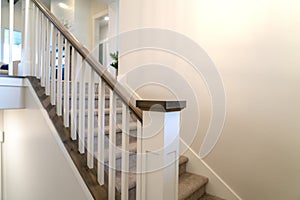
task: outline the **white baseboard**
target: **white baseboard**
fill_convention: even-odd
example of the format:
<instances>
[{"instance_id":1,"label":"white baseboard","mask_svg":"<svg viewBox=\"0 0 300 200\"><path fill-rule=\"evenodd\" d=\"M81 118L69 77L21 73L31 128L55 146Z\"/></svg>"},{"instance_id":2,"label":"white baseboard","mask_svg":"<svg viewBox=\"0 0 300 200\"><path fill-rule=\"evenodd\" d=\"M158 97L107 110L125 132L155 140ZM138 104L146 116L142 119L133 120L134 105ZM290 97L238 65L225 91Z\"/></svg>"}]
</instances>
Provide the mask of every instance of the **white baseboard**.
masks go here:
<instances>
[{"instance_id":1,"label":"white baseboard","mask_svg":"<svg viewBox=\"0 0 300 200\"><path fill-rule=\"evenodd\" d=\"M181 149L185 149L185 151L181 154L189 158L189 161L187 165L187 171L193 173L200 175L206 176L209 180L209 181L206 187L206 191L211 194L214 195L218 196L227 200L243 200L230 188L231 187L224 182L217 174L196 154L182 139L180 139L180 143Z\"/></svg>"}]
</instances>

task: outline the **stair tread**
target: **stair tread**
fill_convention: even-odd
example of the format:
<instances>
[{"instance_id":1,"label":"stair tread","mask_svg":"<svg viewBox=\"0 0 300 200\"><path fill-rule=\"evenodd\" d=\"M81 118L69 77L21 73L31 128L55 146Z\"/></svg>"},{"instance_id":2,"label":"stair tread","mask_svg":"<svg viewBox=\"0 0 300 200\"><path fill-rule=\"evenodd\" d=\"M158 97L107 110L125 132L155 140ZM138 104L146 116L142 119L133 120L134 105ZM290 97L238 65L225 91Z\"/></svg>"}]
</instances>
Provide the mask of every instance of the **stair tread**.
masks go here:
<instances>
[{"instance_id":1,"label":"stair tread","mask_svg":"<svg viewBox=\"0 0 300 200\"><path fill-rule=\"evenodd\" d=\"M134 173L129 173L128 176L128 188L129 190L136 187L136 174ZM116 173L116 188L120 193L121 191L121 173L122 172L118 171Z\"/></svg>"},{"instance_id":2,"label":"stair tread","mask_svg":"<svg viewBox=\"0 0 300 200\"><path fill-rule=\"evenodd\" d=\"M136 153L137 146L136 142L133 142L129 144L129 150L130 154L132 154ZM117 146L115 151L116 153L115 155L116 159L120 159L122 155L122 150L121 146ZM110 150L106 149L103 151L105 152L104 155L104 161L107 162L109 158L109 151ZM97 155L97 152L95 152L95 155Z\"/></svg>"},{"instance_id":3,"label":"stair tread","mask_svg":"<svg viewBox=\"0 0 300 200\"><path fill-rule=\"evenodd\" d=\"M137 128L137 123L135 122L130 122L129 125L129 130L136 130ZM118 133L122 131L121 127L122 129L122 124L118 124L120 123L116 124L116 132L118 132ZM109 134L109 125L108 125L106 126L105 127L105 134ZM95 128L97 128L96 126Z\"/></svg>"},{"instance_id":4,"label":"stair tread","mask_svg":"<svg viewBox=\"0 0 300 200\"><path fill-rule=\"evenodd\" d=\"M178 199L181 200L188 198L189 196L198 190L202 187L205 186L208 181L208 178L203 176L194 174L192 173L186 172L179 177L178 194Z\"/></svg>"},{"instance_id":5,"label":"stair tread","mask_svg":"<svg viewBox=\"0 0 300 200\"><path fill-rule=\"evenodd\" d=\"M116 109L116 113L119 114L123 113L122 112L122 108L118 107ZM104 113L105 111L105 115L108 115L110 111L110 108L105 108ZM98 116L98 108L94 108L94 115ZM87 117L88 114L88 109L85 109L84 112ZM79 110L77 110L77 115L79 112ZM71 114L71 111L70 112Z\"/></svg>"},{"instance_id":6,"label":"stair tread","mask_svg":"<svg viewBox=\"0 0 300 200\"><path fill-rule=\"evenodd\" d=\"M130 131L137 130L137 127L136 122L130 122L129 127L129 129ZM116 131L117 133L121 133L122 131L122 124L116 124ZM108 135L109 135L109 125L106 125L105 128L105 134ZM94 131L94 136L97 136L98 134L98 128L99 127L95 126ZM88 132L88 128L86 128L85 131L86 135Z\"/></svg>"},{"instance_id":7,"label":"stair tread","mask_svg":"<svg viewBox=\"0 0 300 200\"><path fill-rule=\"evenodd\" d=\"M179 178L179 186L180 184L180 183L184 185L181 185L181 189L184 189L185 185L183 184L189 184L190 181L195 179L199 179L201 180L191 182L194 184L195 183L199 183L194 185L199 185L199 187L196 187L195 191L200 188L208 182L208 180L207 178L202 176L189 173L183 173L186 175L183 177ZM136 185L136 174L134 173L129 173L129 189L131 189L135 187ZM121 172L117 171L116 174L116 187L118 191L121 191ZM188 158L184 156L180 156L179 161L179 165L186 163L188 160ZM131 171L135 171L135 169L131 169ZM132 156L130 159L133 158ZM137 144L135 143L134 143L135 145ZM132 161L135 162L137 161Z\"/></svg>"},{"instance_id":8,"label":"stair tread","mask_svg":"<svg viewBox=\"0 0 300 200\"><path fill-rule=\"evenodd\" d=\"M198 199L199 200L226 200L219 197L211 195L206 193L205 195Z\"/></svg>"}]
</instances>

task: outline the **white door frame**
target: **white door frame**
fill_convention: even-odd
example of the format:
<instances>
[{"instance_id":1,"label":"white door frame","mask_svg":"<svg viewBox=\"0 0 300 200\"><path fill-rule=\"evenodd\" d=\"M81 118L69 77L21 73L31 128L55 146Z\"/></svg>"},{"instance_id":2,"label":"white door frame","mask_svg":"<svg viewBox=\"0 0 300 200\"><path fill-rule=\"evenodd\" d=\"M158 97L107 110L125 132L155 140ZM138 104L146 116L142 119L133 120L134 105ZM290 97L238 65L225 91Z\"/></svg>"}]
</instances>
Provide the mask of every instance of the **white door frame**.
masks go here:
<instances>
[{"instance_id":1,"label":"white door frame","mask_svg":"<svg viewBox=\"0 0 300 200\"><path fill-rule=\"evenodd\" d=\"M108 9L106 9L92 16L92 49L95 49L95 41L99 41L99 36L100 35L96 34L95 35L96 27L99 27L99 19L104 16L107 15L108 15Z\"/></svg>"}]
</instances>

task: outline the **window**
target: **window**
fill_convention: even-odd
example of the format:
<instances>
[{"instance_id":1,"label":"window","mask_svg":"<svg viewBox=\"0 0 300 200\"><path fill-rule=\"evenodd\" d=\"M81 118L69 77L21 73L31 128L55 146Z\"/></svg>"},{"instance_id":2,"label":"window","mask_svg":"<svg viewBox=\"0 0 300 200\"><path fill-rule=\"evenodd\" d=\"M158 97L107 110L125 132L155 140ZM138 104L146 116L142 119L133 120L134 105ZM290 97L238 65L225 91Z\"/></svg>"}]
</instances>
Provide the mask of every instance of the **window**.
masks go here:
<instances>
[{"instance_id":1,"label":"window","mask_svg":"<svg viewBox=\"0 0 300 200\"><path fill-rule=\"evenodd\" d=\"M12 61L21 60L22 44L22 33L19 31L14 30L13 33L13 39L12 56ZM4 31L4 38L3 55L3 62L8 63L9 63L9 29L5 28Z\"/></svg>"}]
</instances>

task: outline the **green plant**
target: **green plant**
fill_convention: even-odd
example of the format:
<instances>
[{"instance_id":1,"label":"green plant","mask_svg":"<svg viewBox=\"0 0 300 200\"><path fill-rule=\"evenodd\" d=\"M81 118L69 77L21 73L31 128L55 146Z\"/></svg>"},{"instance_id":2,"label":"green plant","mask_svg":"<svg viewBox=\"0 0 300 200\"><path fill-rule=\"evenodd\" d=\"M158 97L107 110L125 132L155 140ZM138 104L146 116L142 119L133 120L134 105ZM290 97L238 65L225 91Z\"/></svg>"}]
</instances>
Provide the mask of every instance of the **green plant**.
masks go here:
<instances>
[{"instance_id":1,"label":"green plant","mask_svg":"<svg viewBox=\"0 0 300 200\"><path fill-rule=\"evenodd\" d=\"M113 53L110 53L110 56L113 60L113 62L109 65L113 67L118 71L118 56L119 52L117 51Z\"/></svg>"}]
</instances>

